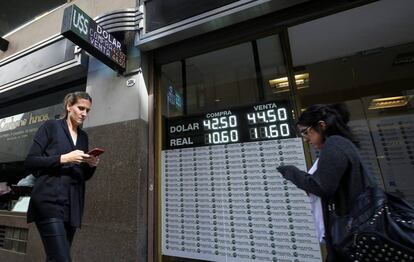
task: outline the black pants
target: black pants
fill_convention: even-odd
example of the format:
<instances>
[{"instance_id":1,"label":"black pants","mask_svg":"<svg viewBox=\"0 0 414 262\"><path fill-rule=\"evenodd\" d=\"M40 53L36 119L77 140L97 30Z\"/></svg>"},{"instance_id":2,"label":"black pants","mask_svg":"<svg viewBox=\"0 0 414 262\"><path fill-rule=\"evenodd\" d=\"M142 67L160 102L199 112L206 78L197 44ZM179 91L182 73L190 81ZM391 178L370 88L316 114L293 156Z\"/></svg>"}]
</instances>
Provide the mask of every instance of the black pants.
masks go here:
<instances>
[{"instance_id":1,"label":"black pants","mask_svg":"<svg viewBox=\"0 0 414 262\"><path fill-rule=\"evenodd\" d=\"M61 220L54 218L52 218L35 224L36 225L40 234L47 257L46 262L71 262L70 249L75 232L76 228L69 225Z\"/></svg>"}]
</instances>

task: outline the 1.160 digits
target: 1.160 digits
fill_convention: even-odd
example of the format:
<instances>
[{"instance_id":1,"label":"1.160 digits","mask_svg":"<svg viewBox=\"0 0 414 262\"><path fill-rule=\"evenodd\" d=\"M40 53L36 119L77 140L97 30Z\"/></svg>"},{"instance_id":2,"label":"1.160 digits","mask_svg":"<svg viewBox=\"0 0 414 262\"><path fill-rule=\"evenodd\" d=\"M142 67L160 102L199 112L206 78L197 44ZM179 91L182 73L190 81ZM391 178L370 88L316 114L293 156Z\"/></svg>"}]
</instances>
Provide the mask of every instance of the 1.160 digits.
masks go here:
<instances>
[{"instance_id":1,"label":"1.160 digits","mask_svg":"<svg viewBox=\"0 0 414 262\"><path fill-rule=\"evenodd\" d=\"M290 136L289 125L286 123L278 125L272 125L264 126L249 128L249 132L250 138L251 140L264 139L269 139L281 137L288 137Z\"/></svg>"}]
</instances>

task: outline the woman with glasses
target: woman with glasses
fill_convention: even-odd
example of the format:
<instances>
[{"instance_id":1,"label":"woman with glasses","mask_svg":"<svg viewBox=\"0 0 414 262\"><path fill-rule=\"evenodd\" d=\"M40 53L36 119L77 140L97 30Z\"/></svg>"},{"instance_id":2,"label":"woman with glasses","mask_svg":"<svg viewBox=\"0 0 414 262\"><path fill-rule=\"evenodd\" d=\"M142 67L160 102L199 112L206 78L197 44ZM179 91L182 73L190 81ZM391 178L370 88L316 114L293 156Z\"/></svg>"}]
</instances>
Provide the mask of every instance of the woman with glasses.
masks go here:
<instances>
[{"instance_id":1,"label":"woman with glasses","mask_svg":"<svg viewBox=\"0 0 414 262\"><path fill-rule=\"evenodd\" d=\"M309 107L300 115L297 124L298 129L304 140L320 151L318 162L312 175L306 172L300 170L296 167L287 165L278 167L277 169L285 179L289 180L298 187L313 195L320 197L322 201L323 213L326 231L329 232L330 221L328 221L328 204L331 210L329 212L334 212L338 215L343 215L348 214L356 197L363 192L364 188L372 185L366 185L364 178L366 172L356 146L357 143L348 125L349 117L349 113L344 105L329 105L318 104ZM328 254L327 261L333 261L338 262L349 260L336 252L342 247L333 247L330 242L330 234L326 233L325 239L327 244Z\"/></svg>"}]
</instances>

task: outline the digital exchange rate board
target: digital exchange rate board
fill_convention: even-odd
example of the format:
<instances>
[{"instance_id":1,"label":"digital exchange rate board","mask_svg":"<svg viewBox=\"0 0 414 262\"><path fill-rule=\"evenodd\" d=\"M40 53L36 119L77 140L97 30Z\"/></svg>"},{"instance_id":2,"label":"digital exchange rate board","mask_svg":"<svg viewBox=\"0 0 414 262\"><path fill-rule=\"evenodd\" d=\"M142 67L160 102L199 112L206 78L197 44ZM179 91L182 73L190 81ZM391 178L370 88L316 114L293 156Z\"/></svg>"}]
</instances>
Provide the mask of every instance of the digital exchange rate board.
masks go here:
<instances>
[{"instance_id":1,"label":"digital exchange rate board","mask_svg":"<svg viewBox=\"0 0 414 262\"><path fill-rule=\"evenodd\" d=\"M182 257L211 261L235 261L239 262L262 261L321 261L320 249L311 213L309 200L306 194L281 176L276 170L277 166L285 164L294 165L304 171L306 167L301 138L292 137L291 128L284 129L279 126L292 122L291 112L289 108L276 103L268 103L269 107L261 105L229 110L225 118L207 114L196 122L194 117L192 121L208 128L193 130L180 138L191 137L193 144L176 146L180 148L162 150L162 255ZM238 141L223 142L223 135L213 135L225 131L230 135L232 130L236 130ZM216 144L208 138L214 136L222 142ZM274 137L266 130L279 130L273 133ZM255 130L263 135L257 138ZM179 119L174 119L174 123L178 123Z\"/></svg>"},{"instance_id":2,"label":"digital exchange rate board","mask_svg":"<svg viewBox=\"0 0 414 262\"><path fill-rule=\"evenodd\" d=\"M168 118L166 125L167 141L163 147L167 149L223 144L268 140L273 139L290 138L295 136L292 124L292 109L286 101L280 102L271 102L215 112L210 112L205 114L182 117Z\"/></svg>"}]
</instances>

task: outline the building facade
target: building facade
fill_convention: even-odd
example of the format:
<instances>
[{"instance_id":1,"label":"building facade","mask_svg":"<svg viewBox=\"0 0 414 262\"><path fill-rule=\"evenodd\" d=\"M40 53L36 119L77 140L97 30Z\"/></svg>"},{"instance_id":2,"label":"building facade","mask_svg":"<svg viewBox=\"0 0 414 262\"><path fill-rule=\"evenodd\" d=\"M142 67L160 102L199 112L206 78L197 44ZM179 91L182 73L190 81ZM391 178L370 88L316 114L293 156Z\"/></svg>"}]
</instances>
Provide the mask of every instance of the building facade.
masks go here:
<instances>
[{"instance_id":1,"label":"building facade","mask_svg":"<svg viewBox=\"0 0 414 262\"><path fill-rule=\"evenodd\" d=\"M76 236L72 249L73 261L321 261L324 253L319 243L307 195L282 179L275 169L279 164L293 164L306 171L319 154L301 140L295 129L295 118L305 107L320 103L345 103L351 113L350 125L360 141L361 154L378 184L414 204L414 181L410 176L414 169L414 145L413 88L409 85L413 74L414 40L414 5L410 0L344 1L211 0L207 1L88 1L78 0L51 7L50 12L1 37L9 43L0 53L0 192L0 261L42 261L44 255L40 239L34 226L26 223L27 202L30 196L30 174L24 170L23 162L34 133L43 121L59 117L63 96L70 91L85 90L93 97L93 107L83 127L89 134L90 147L102 147L106 151L94 176L87 184L84 223ZM96 44L68 37L62 30L66 9L73 5L95 20L103 34ZM126 68L111 67L114 58L104 40L125 45Z\"/></svg>"}]
</instances>

